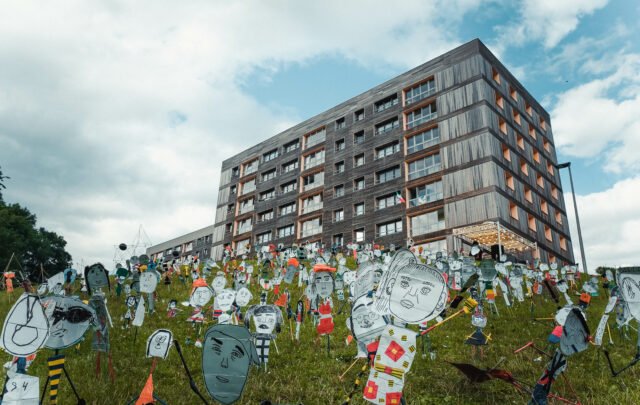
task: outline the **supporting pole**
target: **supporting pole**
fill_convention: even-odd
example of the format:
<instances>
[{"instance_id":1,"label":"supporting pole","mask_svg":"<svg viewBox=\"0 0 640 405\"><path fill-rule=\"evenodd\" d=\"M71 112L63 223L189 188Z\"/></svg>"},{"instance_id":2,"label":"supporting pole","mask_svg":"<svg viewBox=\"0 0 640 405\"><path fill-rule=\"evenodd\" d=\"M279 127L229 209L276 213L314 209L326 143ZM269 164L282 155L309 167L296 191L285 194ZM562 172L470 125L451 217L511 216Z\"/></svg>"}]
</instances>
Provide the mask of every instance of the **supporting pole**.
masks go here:
<instances>
[{"instance_id":1,"label":"supporting pole","mask_svg":"<svg viewBox=\"0 0 640 405\"><path fill-rule=\"evenodd\" d=\"M502 254L501 233L501 228L500 223L501 222L497 221L497 231L498 249L499 256L498 258L498 262L502 261L501 260Z\"/></svg>"}]
</instances>

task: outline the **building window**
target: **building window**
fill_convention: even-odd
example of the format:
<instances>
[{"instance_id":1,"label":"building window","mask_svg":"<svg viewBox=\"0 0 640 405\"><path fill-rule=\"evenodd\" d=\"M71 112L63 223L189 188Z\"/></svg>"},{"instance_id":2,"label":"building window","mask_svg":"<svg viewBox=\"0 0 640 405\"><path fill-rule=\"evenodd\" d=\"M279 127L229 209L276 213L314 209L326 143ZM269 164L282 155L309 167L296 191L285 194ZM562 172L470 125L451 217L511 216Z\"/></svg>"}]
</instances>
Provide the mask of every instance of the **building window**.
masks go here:
<instances>
[{"instance_id":1,"label":"building window","mask_svg":"<svg viewBox=\"0 0 640 405\"><path fill-rule=\"evenodd\" d=\"M542 176L543 175L537 174L537 178L536 182L538 186L539 187L544 188L544 180Z\"/></svg>"},{"instance_id":2,"label":"building window","mask_svg":"<svg viewBox=\"0 0 640 405\"><path fill-rule=\"evenodd\" d=\"M536 163L540 163L540 153L536 150L534 150L533 153L533 159Z\"/></svg>"},{"instance_id":3,"label":"building window","mask_svg":"<svg viewBox=\"0 0 640 405\"><path fill-rule=\"evenodd\" d=\"M259 213L258 218L258 222L262 222L266 221L271 220L274 218L274 213L273 209Z\"/></svg>"},{"instance_id":4,"label":"building window","mask_svg":"<svg viewBox=\"0 0 640 405\"><path fill-rule=\"evenodd\" d=\"M322 194L318 194L305 198L302 202L302 214L307 214L319 210L323 208L323 201Z\"/></svg>"},{"instance_id":5,"label":"building window","mask_svg":"<svg viewBox=\"0 0 640 405\"><path fill-rule=\"evenodd\" d=\"M354 212L353 216L359 216L364 215L365 211L365 204L363 201L362 203L354 204L354 208L353 212Z\"/></svg>"},{"instance_id":6,"label":"building window","mask_svg":"<svg viewBox=\"0 0 640 405\"><path fill-rule=\"evenodd\" d=\"M281 205L279 209L280 211L280 216L282 216L290 214L295 212L296 206L295 201L294 203L290 203L282 206Z\"/></svg>"},{"instance_id":7,"label":"building window","mask_svg":"<svg viewBox=\"0 0 640 405\"><path fill-rule=\"evenodd\" d=\"M502 151L504 159L510 162L511 161L510 150L505 144L502 144Z\"/></svg>"},{"instance_id":8,"label":"building window","mask_svg":"<svg viewBox=\"0 0 640 405\"><path fill-rule=\"evenodd\" d=\"M553 198L557 200L558 198L558 189L554 186L552 186L551 190L551 194Z\"/></svg>"},{"instance_id":9,"label":"building window","mask_svg":"<svg viewBox=\"0 0 640 405\"><path fill-rule=\"evenodd\" d=\"M375 153L376 159L380 159L391 155L400 151L400 145L398 141L397 141L378 147L375 149Z\"/></svg>"},{"instance_id":10,"label":"building window","mask_svg":"<svg viewBox=\"0 0 640 405\"><path fill-rule=\"evenodd\" d=\"M256 187L256 181L257 180L253 179L242 184L242 195L248 194L249 193L255 191Z\"/></svg>"},{"instance_id":11,"label":"building window","mask_svg":"<svg viewBox=\"0 0 640 405\"><path fill-rule=\"evenodd\" d=\"M549 241L551 242L553 240L552 235L551 229L548 225L544 225L545 238Z\"/></svg>"},{"instance_id":12,"label":"building window","mask_svg":"<svg viewBox=\"0 0 640 405\"><path fill-rule=\"evenodd\" d=\"M439 231L445 228L444 209L441 209L413 217L411 217L411 236L416 236Z\"/></svg>"},{"instance_id":13,"label":"building window","mask_svg":"<svg viewBox=\"0 0 640 405\"><path fill-rule=\"evenodd\" d=\"M526 176L528 176L528 167L526 162L522 159L520 159L520 168L522 173Z\"/></svg>"},{"instance_id":14,"label":"building window","mask_svg":"<svg viewBox=\"0 0 640 405\"><path fill-rule=\"evenodd\" d=\"M282 238L286 237L291 236L294 234L294 225L290 225L282 227L281 227L277 229L278 234L278 238Z\"/></svg>"},{"instance_id":15,"label":"building window","mask_svg":"<svg viewBox=\"0 0 640 405\"><path fill-rule=\"evenodd\" d=\"M386 208L397 205L399 202L399 193L400 192L396 193L389 194L379 197L376 198L376 209L380 210Z\"/></svg>"},{"instance_id":16,"label":"building window","mask_svg":"<svg viewBox=\"0 0 640 405\"><path fill-rule=\"evenodd\" d=\"M232 176L235 177L239 175L239 167L234 167L232 170Z\"/></svg>"},{"instance_id":17,"label":"building window","mask_svg":"<svg viewBox=\"0 0 640 405\"><path fill-rule=\"evenodd\" d=\"M399 165L391 168L380 171L376 173L376 183L379 184L399 178L401 175L400 171L400 167Z\"/></svg>"},{"instance_id":18,"label":"building window","mask_svg":"<svg viewBox=\"0 0 640 405\"><path fill-rule=\"evenodd\" d=\"M322 233L322 217L317 217L319 218L312 219L301 223L301 237L305 238L314 235Z\"/></svg>"},{"instance_id":19,"label":"building window","mask_svg":"<svg viewBox=\"0 0 640 405\"><path fill-rule=\"evenodd\" d=\"M375 131L376 135L380 135L391 131L395 129L399 128L399 121L397 117L395 117L375 125Z\"/></svg>"},{"instance_id":20,"label":"building window","mask_svg":"<svg viewBox=\"0 0 640 405\"><path fill-rule=\"evenodd\" d=\"M516 101L518 100L518 98L517 91L511 86L509 86L509 90L511 98Z\"/></svg>"},{"instance_id":21,"label":"building window","mask_svg":"<svg viewBox=\"0 0 640 405\"><path fill-rule=\"evenodd\" d=\"M298 149L300 145L299 140L295 139L297 140L295 140L284 145L284 152L287 153L295 150Z\"/></svg>"},{"instance_id":22,"label":"building window","mask_svg":"<svg viewBox=\"0 0 640 405\"><path fill-rule=\"evenodd\" d=\"M523 150L525 149L524 142L524 138L519 134L517 134L516 138L517 142L517 146L521 149Z\"/></svg>"},{"instance_id":23,"label":"building window","mask_svg":"<svg viewBox=\"0 0 640 405\"><path fill-rule=\"evenodd\" d=\"M376 225L376 232L378 237L383 237L385 236L402 232L402 219L398 219L393 221Z\"/></svg>"},{"instance_id":24,"label":"building window","mask_svg":"<svg viewBox=\"0 0 640 405\"><path fill-rule=\"evenodd\" d=\"M501 109L504 109L504 99L500 94L496 92L495 101L496 106Z\"/></svg>"},{"instance_id":25,"label":"building window","mask_svg":"<svg viewBox=\"0 0 640 405\"><path fill-rule=\"evenodd\" d=\"M442 181L438 179L438 181L431 183L414 187L409 189L409 206L414 207L428 203L434 202L443 199L443 188Z\"/></svg>"},{"instance_id":26,"label":"building window","mask_svg":"<svg viewBox=\"0 0 640 405\"><path fill-rule=\"evenodd\" d=\"M250 217L241 221L238 221L238 225L236 235L242 234L248 232L252 231L252 218Z\"/></svg>"},{"instance_id":27,"label":"building window","mask_svg":"<svg viewBox=\"0 0 640 405\"><path fill-rule=\"evenodd\" d=\"M264 201L269 200L275 198L275 190L276 189L272 188L268 190L261 193L260 194L260 198L259 196L260 201Z\"/></svg>"},{"instance_id":28,"label":"building window","mask_svg":"<svg viewBox=\"0 0 640 405\"><path fill-rule=\"evenodd\" d=\"M354 167L358 167L364 165L365 161L365 157L363 152L362 154L361 154L354 156Z\"/></svg>"},{"instance_id":29,"label":"building window","mask_svg":"<svg viewBox=\"0 0 640 405\"><path fill-rule=\"evenodd\" d=\"M334 165L336 175L344 172L345 170L345 165L344 161L340 161L342 162L339 162Z\"/></svg>"},{"instance_id":30,"label":"building window","mask_svg":"<svg viewBox=\"0 0 640 405\"><path fill-rule=\"evenodd\" d=\"M225 227L225 232L228 233L232 231L232 223L227 223Z\"/></svg>"},{"instance_id":31,"label":"building window","mask_svg":"<svg viewBox=\"0 0 640 405\"><path fill-rule=\"evenodd\" d=\"M549 142L545 139L543 143L543 146L545 150L549 153L551 153L551 146L550 142Z\"/></svg>"},{"instance_id":32,"label":"building window","mask_svg":"<svg viewBox=\"0 0 640 405\"><path fill-rule=\"evenodd\" d=\"M535 232L537 228L536 225L536 221L532 214L528 214L528 226L530 230Z\"/></svg>"},{"instance_id":33,"label":"building window","mask_svg":"<svg viewBox=\"0 0 640 405\"><path fill-rule=\"evenodd\" d=\"M493 79L496 83L500 84L501 80L500 81L500 76L496 68L492 67L492 75Z\"/></svg>"},{"instance_id":34,"label":"building window","mask_svg":"<svg viewBox=\"0 0 640 405\"><path fill-rule=\"evenodd\" d=\"M267 243L271 241L272 234L271 231L267 231L269 232L266 232L256 235L256 242L259 244L263 244Z\"/></svg>"},{"instance_id":35,"label":"building window","mask_svg":"<svg viewBox=\"0 0 640 405\"><path fill-rule=\"evenodd\" d=\"M555 216L556 223L559 223L557 224L561 225L563 224L562 217L561 213L558 211L556 211Z\"/></svg>"},{"instance_id":36,"label":"building window","mask_svg":"<svg viewBox=\"0 0 640 405\"><path fill-rule=\"evenodd\" d=\"M409 113L405 114L406 124L406 129L410 129L427 122L433 120L437 118L437 110L436 103L434 102L426 106L420 108Z\"/></svg>"},{"instance_id":37,"label":"building window","mask_svg":"<svg viewBox=\"0 0 640 405\"><path fill-rule=\"evenodd\" d=\"M526 201L530 202L528 203L533 203L532 195L532 191L527 187L525 186L524 196Z\"/></svg>"},{"instance_id":38,"label":"building window","mask_svg":"<svg viewBox=\"0 0 640 405\"><path fill-rule=\"evenodd\" d=\"M343 234L337 234L332 236L332 245L335 247L339 247L343 246L344 242Z\"/></svg>"},{"instance_id":39,"label":"building window","mask_svg":"<svg viewBox=\"0 0 640 405\"><path fill-rule=\"evenodd\" d=\"M440 141L439 128L435 127L412 136L407 139L407 155L427 148L436 144Z\"/></svg>"},{"instance_id":40,"label":"building window","mask_svg":"<svg viewBox=\"0 0 640 405\"><path fill-rule=\"evenodd\" d=\"M344 196L344 185L338 185L334 187L334 198L340 197Z\"/></svg>"},{"instance_id":41,"label":"building window","mask_svg":"<svg viewBox=\"0 0 640 405\"><path fill-rule=\"evenodd\" d=\"M324 172L317 173L311 174L303 177L303 191L307 191L320 186L324 185Z\"/></svg>"},{"instance_id":42,"label":"building window","mask_svg":"<svg viewBox=\"0 0 640 405\"><path fill-rule=\"evenodd\" d=\"M397 94L393 94L393 95L387 97L374 103L374 111L377 112L381 112L390 108L398 104L398 99Z\"/></svg>"},{"instance_id":43,"label":"building window","mask_svg":"<svg viewBox=\"0 0 640 405\"><path fill-rule=\"evenodd\" d=\"M529 102L527 100L525 103L525 109L527 114L531 117L533 116L532 112L532 108Z\"/></svg>"},{"instance_id":44,"label":"building window","mask_svg":"<svg viewBox=\"0 0 640 405\"><path fill-rule=\"evenodd\" d=\"M272 179L276 177L276 169L273 169L266 172L263 172L261 176L262 180L260 181L264 182Z\"/></svg>"},{"instance_id":45,"label":"building window","mask_svg":"<svg viewBox=\"0 0 640 405\"><path fill-rule=\"evenodd\" d=\"M432 78L427 81L416 85L404 91L405 99L405 105L408 105L417 102L426 98L434 94L436 90L435 84L435 80Z\"/></svg>"},{"instance_id":46,"label":"building window","mask_svg":"<svg viewBox=\"0 0 640 405\"><path fill-rule=\"evenodd\" d=\"M243 175L248 175L256 172L257 171L259 162L258 159L256 159L246 164L245 163L244 168Z\"/></svg>"},{"instance_id":47,"label":"building window","mask_svg":"<svg viewBox=\"0 0 640 405\"><path fill-rule=\"evenodd\" d=\"M549 162L547 162L547 172L552 176L554 176L554 169L553 165Z\"/></svg>"},{"instance_id":48,"label":"building window","mask_svg":"<svg viewBox=\"0 0 640 405\"><path fill-rule=\"evenodd\" d=\"M564 251L568 250L567 249L567 247L566 238L561 236L560 239L560 248Z\"/></svg>"},{"instance_id":49,"label":"building window","mask_svg":"<svg viewBox=\"0 0 640 405\"><path fill-rule=\"evenodd\" d=\"M426 157L409 163L408 166L408 176L409 180L411 180L425 176L436 172L441 170L441 162L440 153L435 153L437 154L430 155Z\"/></svg>"},{"instance_id":50,"label":"building window","mask_svg":"<svg viewBox=\"0 0 640 405\"><path fill-rule=\"evenodd\" d=\"M515 191L514 179L512 175L509 173L505 172L505 183L507 187L513 191Z\"/></svg>"},{"instance_id":51,"label":"building window","mask_svg":"<svg viewBox=\"0 0 640 405\"><path fill-rule=\"evenodd\" d=\"M544 118L540 117L539 120L539 124L540 128L544 131L546 131L546 122Z\"/></svg>"},{"instance_id":52,"label":"building window","mask_svg":"<svg viewBox=\"0 0 640 405\"><path fill-rule=\"evenodd\" d=\"M282 172L285 173L291 172L297 170L298 168L298 161L297 159L286 163L282 165Z\"/></svg>"},{"instance_id":53,"label":"building window","mask_svg":"<svg viewBox=\"0 0 640 405\"><path fill-rule=\"evenodd\" d=\"M341 129L346 128L346 122L344 117L342 117L335 121L335 129L337 130Z\"/></svg>"},{"instance_id":54,"label":"building window","mask_svg":"<svg viewBox=\"0 0 640 405\"><path fill-rule=\"evenodd\" d=\"M547 215L548 215L548 203L546 201L542 201L541 204L541 212Z\"/></svg>"},{"instance_id":55,"label":"building window","mask_svg":"<svg viewBox=\"0 0 640 405\"><path fill-rule=\"evenodd\" d=\"M344 220L344 209L341 209L333 211L333 222L339 222Z\"/></svg>"},{"instance_id":56,"label":"building window","mask_svg":"<svg viewBox=\"0 0 640 405\"><path fill-rule=\"evenodd\" d=\"M263 162L267 162L272 160L278 157L278 149L274 149L270 151L264 154L263 154L262 158Z\"/></svg>"},{"instance_id":57,"label":"building window","mask_svg":"<svg viewBox=\"0 0 640 405\"><path fill-rule=\"evenodd\" d=\"M353 181L354 186L353 187L354 191L363 190L365 187L365 181L364 177L362 177L357 179Z\"/></svg>"},{"instance_id":58,"label":"building window","mask_svg":"<svg viewBox=\"0 0 640 405\"><path fill-rule=\"evenodd\" d=\"M282 184L281 187L281 193L284 194L295 191L296 189L296 182L295 180L290 182Z\"/></svg>"},{"instance_id":59,"label":"building window","mask_svg":"<svg viewBox=\"0 0 640 405\"><path fill-rule=\"evenodd\" d=\"M355 144L360 144L364 143L365 139L365 136L364 131L360 131L353 134L354 145Z\"/></svg>"},{"instance_id":60,"label":"building window","mask_svg":"<svg viewBox=\"0 0 640 405\"><path fill-rule=\"evenodd\" d=\"M326 132L324 127L320 129L313 132L309 134L305 135L305 149L306 149L319 144L325 141L326 137Z\"/></svg>"},{"instance_id":61,"label":"building window","mask_svg":"<svg viewBox=\"0 0 640 405\"><path fill-rule=\"evenodd\" d=\"M537 140L537 137L535 129L533 126L530 126L529 129L529 135L532 139Z\"/></svg>"},{"instance_id":62,"label":"building window","mask_svg":"<svg viewBox=\"0 0 640 405\"><path fill-rule=\"evenodd\" d=\"M513 119L516 124L520 126L521 126L521 122L520 113L514 109L513 112Z\"/></svg>"},{"instance_id":63,"label":"building window","mask_svg":"<svg viewBox=\"0 0 640 405\"><path fill-rule=\"evenodd\" d=\"M325 161L325 153L324 149L321 150L304 156L304 170L306 170L315 167L324 163Z\"/></svg>"},{"instance_id":64,"label":"building window","mask_svg":"<svg viewBox=\"0 0 640 405\"><path fill-rule=\"evenodd\" d=\"M345 143L344 139L340 139L340 140L335 141L335 150L336 152L341 151L345 149Z\"/></svg>"},{"instance_id":65,"label":"building window","mask_svg":"<svg viewBox=\"0 0 640 405\"><path fill-rule=\"evenodd\" d=\"M507 127L506 122L501 116L499 119L499 131L505 135L507 135Z\"/></svg>"},{"instance_id":66,"label":"building window","mask_svg":"<svg viewBox=\"0 0 640 405\"><path fill-rule=\"evenodd\" d=\"M354 114L354 121L356 122L364 120L365 116L364 108L359 110L357 110Z\"/></svg>"},{"instance_id":67,"label":"building window","mask_svg":"<svg viewBox=\"0 0 640 405\"><path fill-rule=\"evenodd\" d=\"M511 218L517 220L519 219L518 212L518 208L516 204L512 202L509 203L510 214Z\"/></svg>"},{"instance_id":68,"label":"building window","mask_svg":"<svg viewBox=\"0 0 640 405\"><path fill-rule=\"evenodd\" d=\"M249 212L253 211L254 209L254 198L250 198L250 199L240 202L239 207L239 215Z\"/></svg>"},{"instance_id":69,"label":"building window","mask_svg":"<svg viewBox=\"0 0 640 405\"><path fill-rule=\"evenodd\" d=\"M364 228L362 228L354 230L354 238L356 242L364 242L365 240L365 232Z\"/></svg>"}]
</instances>

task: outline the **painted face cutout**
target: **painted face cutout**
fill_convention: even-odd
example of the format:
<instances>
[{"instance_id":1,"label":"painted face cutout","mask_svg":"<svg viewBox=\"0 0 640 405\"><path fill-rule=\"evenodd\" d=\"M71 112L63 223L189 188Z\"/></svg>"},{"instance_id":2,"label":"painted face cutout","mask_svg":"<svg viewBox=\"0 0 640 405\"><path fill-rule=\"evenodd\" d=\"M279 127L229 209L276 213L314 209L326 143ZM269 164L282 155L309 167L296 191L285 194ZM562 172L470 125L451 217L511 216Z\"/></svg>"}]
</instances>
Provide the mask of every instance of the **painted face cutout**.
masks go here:
<instances>
[{"instance_id":1,"label":"painted face cutout","mask_svg":"<svg viewBox=\"0 0 640 405\"><path fill-rule=\"evenodd\" d=\"M448 294L447 288L443 276L437 269L417 263L414 255L409 250L402 250L397 253L388 271L384 275L376 294L377 300L374 310L383 315L389 314L409 324L417 324L435 318L445 307Z\"/></svg>"},{"instance_id":2,"label":"painted face cutout","mask_svg":"<svg viewBox=\"0 0 640 405\"><path fill-rule=\"evenodd\" d=\"M356 281L356 272L354 271L345 271L343 274L343 280L346 285L349 286Z\"/></svg>"},{"instance_id":3,"label":"painted face cutout","mask_svg":"<svg viewBox=\"0 0 640 405\"><path fill-rule=\"evenodd\" d=\"M560 348L563 354L567 356L584 351L588 348L589 339L589 331L584 318L583 314L580 310L573 308L567 317L563 327L563 332L560 341Z\"/></svg>"},{"instance_id":4,"label":"painted face cutout","mask_svg":"<svg viewBox=\"0 0 640 405\"><path fill-rule=\"evenodd\" d=\"M231 404L240 398L249 373L249 365L254 364L259 364L258 356L250 333L245 327L230 325L215 325L208 329L205 335L203 346L202 365L205 383L207 389L212 398L224 404Z\"/></svg>"},{"instance_id":5,"label":"painted face cutout","mask_svg":"<svg viewBox=\"0 0 640 405\"><path fill-rule=\"evenodd\" d=\"M253 316L255 328L258 333L271 334L275 328L277 321L277 314L273 311L272 311L267 307L262 310L258 310L254 312Z\"/></svg>"},{"instance_id":6,"label":"painted face cutout","mask_svg":"<svg viewBox=\"0 0 640 405\"><path fill-rule=\"evenodd\" d=\"M637 320L640 320L640 270L629 268L621 268L617 270L616 281L621 295L631 316Z\"/></svg>"},{"instance_id":7,"label":"painted face cutout","mask_svg":"<svg viewBox=\"0 0 640 405\"><path fill-rule=\"evenodd\" d=\"M190 305L195 307L198 306L202 307L206 305L210 301L213 296L213 293L209 287L200 286L202 287L196 287L192 293L189 301Z\"/></svg>"},{"instance_id":8,"label":"painted face cutout","mask_svg":"<svg viewBox=\"0 0 640 405\"><path fill-rule=\"evenodd\" d=\"M381 334L387 323L383 316L373 311L373 298L365 295L357 299L353 304L350 318L348 319L347 323L355 339L366 344L376 339Z\"/></svg>"},{"instance_id":9,"label":"painted face cutout","mask_svg":"<svg viewBox=\"0 0 640 405\"><path fill-rule=\"evenodd\" d=\"M50 329L50 335L44 346L51 349L63 349L74 345L81 340L88 329L97 319L97 315L94 309L90 306L75 298L52 296L44 300L44 304L46 307L46 314L49 321Z\"/></svg>"},{"instance_id":10,"label":"painted face cutout","mask_svg":"<svg viewBox=\"0 0 640 405\"><path fill-rule=\"evenodd\" d=\"M91 295L93 291L104 287L110 288L110 285L107 271L101 263L97 263L92 265L85 268L85 278L87 285L87 290Z\"/></svg>"},{"instance_id":11,"label":"painted face cutout","mask_svg":"<svg viewBox=\"0 0 640 405\"><path fill-rule=\"evenodd\" d=\"M47 280L48 289L55 295L59 295L63 294L63 290L65 277L64 276L64 272L60 272L53 276Z\"/></svg>"},{"instance_id":12,"label":"painted face cutout","mask_svg":"<svg viewBox=\"0 0 640 405\"><path fill-rule=\"evenodd\" d=\"M227 311L231 309L231 305L233 304L236 294L235 290L229 289L225 289L218 294L215 298L215 303L217 308L223 311Z\"/></svg>"},{"instance_id":13,"label":"painted face cutout","mask_svg":"<svg viewBox=\"0 0 640 405\"><path fill-rule=\"evenodd\" d=\"M225 274L218 273L218 274L213 280L211 285L216 294L221 292L224 288L226 284L226 279L224 275Z\"/></svg>"},{"instance_id":14,"label":"painted face cutout","mask_svg":"<svg viewBox=\"0 0 640 405\"><path fill-rule=\"evenodd\" d=\"M170 348L173 343L173 336L171 331L164 329L159 329L149 336L147 343L146 357L158 357L165 360L169 352Z\"/></svg>"},{"instance_id":15,"label":"painted face cutout","mask_svg":"<svg viewBox=\"0 0 640 405\"><path fill-rule=\"evenodd\" d=\"M25 357L34 353L44 345L49 336L49 323L42 306L39 298L33 295L23 294L16 302L10 310L5 319L0 340L0 346L11 355L21 357Z\"/></svg>"},{"instance_id":16,"label":"painted face cutout","mask_svg":"<svg viewBox=\"0 0 640 405\"><path fill-rule=\"evenodd\" d=\"M332 274L328 272L314 272L313 282L316 292L321 298L325 299L329 297L332 293L334 288L334 280Z\"/></svg>"},{"instance_id":17,"label":"painted face cutout","mask_svg":"<svg viewBox=\"0 0 640 405\"><path fill-rule=\"evenodd\" d=\"M236 294L235 299L236 304L240 307L245 307L249 303L253 296L249 289L246 288L246 287L242 287L244 288L239 289Z\"/></svg>"},{"instance_id":18,"label":"painted face cutout","mask_svg":"<svg viewBox=\"0 0 640 405\"><path fill-rule=\"evenodd\" d=\"M157 287L159 276L155 271L146 271L140 275L139 286L141 293L153 293Z\"/></svg>"}]
</instances>

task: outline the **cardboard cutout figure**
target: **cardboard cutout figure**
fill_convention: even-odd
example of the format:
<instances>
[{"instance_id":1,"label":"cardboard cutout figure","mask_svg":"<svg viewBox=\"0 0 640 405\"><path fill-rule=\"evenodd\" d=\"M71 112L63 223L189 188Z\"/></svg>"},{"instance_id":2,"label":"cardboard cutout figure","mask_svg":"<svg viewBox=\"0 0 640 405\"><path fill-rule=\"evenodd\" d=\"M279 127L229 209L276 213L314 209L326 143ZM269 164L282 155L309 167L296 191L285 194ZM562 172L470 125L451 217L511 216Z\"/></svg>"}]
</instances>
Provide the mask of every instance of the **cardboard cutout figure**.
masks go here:
<instances>
[{"instance_id":1,"label":"cardboard cutout figure","mask_svg":"<svg viewBox=\"0 0 640 405\"><path fill-rule=\"evenodd\" d=\"M24 293L16 302L10 310L5 319L0 340L0 346L8 353L14 356L25 357L34 353L44 345L49 336L49 323L38 296L31 295Z\"/></svg>"},{"instance_id":2,"label":"cardboard cutout figure","mask_svg":"<svg viewBox=\"0 0 640 405\"><path fill-rule=\"evenodd\" d=\"M39 379L40 378L18 373L16 373L9 377L4 387L6 391L2 399L2 405L39 405Z\"/></svg>"},{"instance_id":3,"label":"cardboard cutout figure","mask_svg":"<svg viewBox=\"0 0 640 405\"><path fill-rule=\"evenodd\" d=\"M378 338L388 323L387 319L373 310L373 298L364 295L354 301L351 312L351 316L347 320L347 325L358 344L358 357L366 357L367 352L366 347L367 345Z\"/></svg>"},{"instance_id":4,"label":"cardboard cutout figure","mask_svg":"<svg viewBox=\"0 0 640 405\"><path fill-rule=\"evenodd\" d=\"M190 297L189 304L194 307L204 307L210 301L213 296L212 290L207 286L202 287L196 287L193 291Z\"/></svg>"},{"instance_id":5,"label":"cardboard cutout figure","mask_svg":"<svg viewBox=\"0 0 640 405\"><path fill-rule=\"evenodd\" d=\"M154 271L147 271L141 274L140 273L139 288L141 293L145 293L149 294L153 293L156 289L159 279L159 274Z\"/></svg>"},{"instance_id":6,"label":"cardboard cutout figure","mask_svg":"<svg viewBox=\"0 0 640 405\"><path fill-rule=\"evenodd\" d=\"M106 287L110 290L110 283L107 269L100 263L96 263L92 265L85 267L85 278L87 286L87 290L90 295L94 293L92 292L101 288Z\"/></svg>"},{"instance_id":7,"label":"cardboard cutout figure","mask_svg":"<svg viewBox=\"0 0 640 405\"><path fill-rule=\"evenodd\" d=\"M217 295L219 293L225 288L226 284L226 278L223 272L218 272L216 276L213 280L211 286L213 290L214 290Z\"/></svg>"},{"instance_id":8,"label":"cardboard cutout figure","mask_svg":"<svg viewBox=\"0 0 640 405\"><path fill-rule=\"evenodd\" d=\"M75 298L56 296L51 296L44 299L43 303L46 308L46 315L49 321L50 329L50 335L45 343L45 347L56 350L63 349L77 344L83 337L89 328L95 321L96 317L96 313L94 309L80 300Z\"/></svg>"},{"instance_id":9,"label":"cardboard cutout figure","mask_svg":"<svg viewBox=\"0 0 640 405\"><path fill-rule=\"evenodd\" d=\"M416 257L409 250L400 250L396 254L389 266L389 270L384 273L376 294L375 311L383 315L392 315L400 321L411 324L419 324L433 319L439 315L446 306L448 291L443 275L435 268L417 263Z\"/></svg>"},{"instance_id":10,"label":"cardboard cutout figure","mask_svg":"<svg viewBox=\"0 0 640 405\"><path fill-rule=\"evenodd\" d=\"M59 272L47 280L47 284L49 291L56 295L64 295L64 289L65 277L64 272Z\"/></svg>"},{"instance_id":11,"label":"cardboard cutout figure","mask_svg":"<svg viewBox=\"0 0 640 405\"><path fill-rule=\"evenodd\" d=\"M568 356L584 351L588 348L589 340L589 330L583 315L579 309L573 308L566 318L563 327L563 332L560 341L560 349L563 355Z\"/></svg>"},{"instance_id":12,"label":"cardboard cutout figure","mask_svg":"<svg viewBox=\"0 0 640 405\"><path fill-rule=\"evenodd\" d=\"M253 296L250 290L245 287L243 287L237 291L235 298L235 302L238 307L242 308L248 305Z\"/></svg>"},{"instance_id":13,"label":"cardboard cutout figure","mask_svg":"<svg viewBox=\"0 0 640 405\"><path fill-rule=\"evenodd\" d=\"M232 325L213 325L205 334L202 357L202 367L206 388L213 399L224 404L232 404L240 398L246 382L251 364L259 365L259 358L250 333L245 327Z\"/></svg>"},{"instance_id":14,"label":"cardboard cutout figure","mask_svg":"<svg viewBox=\"0 0 640 405\"><path fill-rule=\"evenodd\" d=\"M231 319L232 307L236 294L236 291L232 289L224 289L215 296L214 303L214 318L218 318L218 323L222 324L229 323Z\"/></svg>"},{"instance_id":15,"label":"cardboard cutout figure","mask_svg":"<svg viewBox=\"0 0 640 405\"><path fill-rule=\"evenodd\" d=\"M266 293L262 293L260 304L250 307L245 317L245 325L248 329L253 318L255 330L254 334L256 342L256 347L260 358L260 362L266 367L268 362L270 341L277 336L274 332L279 333L283 319L281 311L276 305L270 304L266 304Z\"/></svg>"},{"instance_id":16,"label":"cardboard cutout figure","mask_svg":"<svg viewBox=\"0 0 640 405\"><path fill-rule=\"evenodd\" d=\"M158 329L152 334L148 337L147 344L146 357L158 357L164 359L166 359L172 344L173 344L173 336L171 331L166 329Z\"/></svg>"}]
</instances>

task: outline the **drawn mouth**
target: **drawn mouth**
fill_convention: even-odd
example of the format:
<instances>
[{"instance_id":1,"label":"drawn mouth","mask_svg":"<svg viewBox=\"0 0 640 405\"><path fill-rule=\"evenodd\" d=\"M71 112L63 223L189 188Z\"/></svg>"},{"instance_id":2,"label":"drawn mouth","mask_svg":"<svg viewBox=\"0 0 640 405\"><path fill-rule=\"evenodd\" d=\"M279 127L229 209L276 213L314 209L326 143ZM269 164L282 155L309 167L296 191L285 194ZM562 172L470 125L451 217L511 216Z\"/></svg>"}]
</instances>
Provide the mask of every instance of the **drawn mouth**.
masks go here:
<instances>
[{"instance_id":1,"label":"drawn mouth","mask_svg":"<svg viewBox=\"0 0 640 405\"><path fill-rule=\"evenodd\" d=\"M221 382L227 384L225 383L229 383L229 380L227 378L220 376L216 376L216 379Z\"/></svg>"},{"instance_id":2,"label":"drawn mouth","mask_svg":"<svg viewBox=\"0 0 640 405\"><path fill-rule=\"evenodd\" d=\"M400 303L402 306L408 309L412 309L414 307L414 303L408 300L401 300Z\"/></svg>"}]
</instances>

